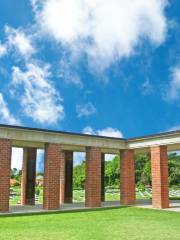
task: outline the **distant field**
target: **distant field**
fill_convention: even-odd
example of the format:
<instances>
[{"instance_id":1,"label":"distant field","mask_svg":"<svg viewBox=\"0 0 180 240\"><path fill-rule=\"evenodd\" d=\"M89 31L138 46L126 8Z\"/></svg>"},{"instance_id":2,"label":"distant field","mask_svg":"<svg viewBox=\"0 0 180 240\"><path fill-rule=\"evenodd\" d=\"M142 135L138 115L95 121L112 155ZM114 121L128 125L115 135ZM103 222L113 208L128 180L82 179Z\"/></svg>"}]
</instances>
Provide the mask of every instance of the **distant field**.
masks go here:
<instances>
[{"instance_id":1,"label":"distant field","mask_svg":"<svg viewBox=\"0 0 180 240\"><path fill-rule=\"evenodd\" d=\"M105 200L108 201L112 201L119 200L120 198L120 196L119 189L107 189L105 193ZM13 187L12 192L11 190L10 203L11 205L15 205L19 203L20 203L20 196L21 188L19 187ZM73 193L73 201L76 202L83 202L85 198L85 191L83 190L74 190ZM139 190L136 191L136 198L139 199L150 199L151 197L151 189L146 189L145 191ZM170 194L171 199L180 199L180 189L171 189ZM40 195L36 196L36 202L37 204L41 204L43 201L43 187L39 188L39 194Z\"/></svg>"}]
</instances>

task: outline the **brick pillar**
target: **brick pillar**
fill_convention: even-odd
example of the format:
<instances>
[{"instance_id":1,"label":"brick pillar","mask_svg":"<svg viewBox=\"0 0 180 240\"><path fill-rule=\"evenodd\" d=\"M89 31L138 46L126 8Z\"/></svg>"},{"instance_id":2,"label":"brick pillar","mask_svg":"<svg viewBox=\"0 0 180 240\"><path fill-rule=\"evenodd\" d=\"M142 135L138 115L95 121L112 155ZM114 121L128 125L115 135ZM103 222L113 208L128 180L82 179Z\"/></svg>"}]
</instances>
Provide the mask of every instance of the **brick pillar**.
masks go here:
<instances>
[{"instance_id":1,"label":"brick pillar","mask_svg":"<svg viewBox=\"0 0 180 240\"><path fill-rule=\"evenodd\" d=\"M60 145L58 144L49 143L45 144L45 157L44 176L44 187L43 204L43 208L46 210L54 210L59 208L60 185L60 164L62 156L61 154Z\"/></svg>"},{"instance_id":2,"label":"brick pillar","mask_svg":"<svg viewBox=\"0 0 180 240\"><path fill-rule=\"evenodd\" d=\"M37 149L35 148L24 148L23 151L23 159L22 172L21 191L21 204L24 205L35 205L35 192L36 174L36 165Z\"/></svg>"},{"instance_id":3,"label":"brick pillar","mask_svg":"<svg viewBox=\"0 0 180 240\"><path fill-rule=\"evenodd\" d=\"M10 181L11 163L11 145L10 140L4 139L0 139L0 212L8 212L9 210L9 201L10 185Z\"/></svg>"},{"instance_id":4,"label":"brick pillar","mask_svg":"<svg viewBox=\"0 0 180 240\"><path fill-rule=\"evenodd\" d=\"M60 204L63 204L65 201L65 153L63 150L61 153L60 171Z\"/></svg>"},{"instance_id":5,"label":"brick pillar","mask_svg":"<svg viewBox=\"0 0 180 240\"><path fill-rule=\"evenodd\" d=\"M120 170L120 188L121 204L124 205L130 205L135 203L136 196L135 195L135 172L134 151L132 150L124 150L120 152L122 153L121 154L120 161L121 159Z\"/></svg>"},{"instance_id":6,"label":"brick pillar","mask_svg":"<svg viewBox=\"0 0 180 240\"><path fill-rule=\"evenodd\" d=\"M60 203L72 203L73 201L73 151L66 151L62 152L61 168L60 181Z\"/></svg>"},{"instance_id":7,"label":"brick pillar","mask_svg":"<svg viewBox=\"0 0 180 240\"><path fill-rule=\"evenodd\" d=\"M156 146L151 148L151 162L152 182L152 206L155 208L168 208L169 206L169 196L168 177L168 161L167 150L167 146Z\"/></svg>"},{"instance_id":8,"label":"brick pillar","mask_svg":"<svg viewBox=\"0 0 180 240\"><path fill-rule=\"evenodd\" d=\"M95 147L87 147L86 150L86 175L85 194L85 206L88 207L100 207L101 205L101 151L99 148Z\"/></svg>"},{"instance_id":9,"label":"brick pillar","mask_svg":"<svg viewBox=\"0 0 180 240\"><path fill-rule=\"evenodd\" d=\"M64 202L67 203L72 203L73 195L73 151L66 151L65 154L65 197Z\"/></svg>"},{"instance_id":10,"label":"brick pillar","mask_svg":"<svg viewBox=\"0 0 180 240\"><path fill-rule=\"evenodd\" d=\"M104 202L105 200L105 186L104 181L105 181L104 177L105 173L105 154L103 153L101 153L101 201Z\"/></svg>"}]
</instances>

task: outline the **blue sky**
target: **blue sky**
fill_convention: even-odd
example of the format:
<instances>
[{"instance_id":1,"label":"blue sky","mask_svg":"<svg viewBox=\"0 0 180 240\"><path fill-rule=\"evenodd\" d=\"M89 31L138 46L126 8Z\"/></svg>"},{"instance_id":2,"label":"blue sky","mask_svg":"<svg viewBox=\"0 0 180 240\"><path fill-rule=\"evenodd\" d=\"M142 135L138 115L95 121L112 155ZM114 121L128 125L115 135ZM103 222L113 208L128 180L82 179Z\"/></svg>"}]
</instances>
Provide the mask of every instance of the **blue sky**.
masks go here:
<instances>
[{"instance_id":1,"label":"blue sky","mask_svg":"<svg viewBox=\"0 0 180 240\"><path fill-rule=\"evenodd\" d=\"M180 14L180 4L179 0L168 1L164 0L136 0L132 1L128 0L103 0L47 0L43 1L39 0L8 0L0 2L0 122L6 124L13 124L33 127L55 129L67 131L90 133L101 135L131 137L173 130L180 129Z\"/></svg>"}]
</instances>

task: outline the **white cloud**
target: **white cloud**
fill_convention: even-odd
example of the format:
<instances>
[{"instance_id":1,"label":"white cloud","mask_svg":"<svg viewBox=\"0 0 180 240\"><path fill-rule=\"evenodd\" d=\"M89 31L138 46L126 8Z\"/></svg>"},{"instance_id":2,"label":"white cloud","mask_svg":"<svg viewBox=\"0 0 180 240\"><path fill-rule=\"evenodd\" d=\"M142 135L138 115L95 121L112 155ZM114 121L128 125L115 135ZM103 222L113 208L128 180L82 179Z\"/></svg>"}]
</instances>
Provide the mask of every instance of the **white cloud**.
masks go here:
<instances>
[{"instance_id":1,"label":"white cloud","mask_svg":"<svg viewBox=\"0 0 180 240\"><path fill-rule=\"evenodd\" d=\"M92 135L96 135L96 132L91 128L93 127L88 126L84 128L82 132L85 134Z\"/></svg>"},{"instance_id":2,"label":"white cloud","mask_svg":"<svg viewBox=\"0 0 180 240\"><path fill-rule=\"evenodd\" d=\"M123 136L122 132L115 128L109 127L99 130L93 130L92 127L88 126L84 128L82 132L85 134L96 135L103 136L112 137L119 138L123 138Z\"/></svg>"},{"instance_id":3,"label":"white cloud","mask_svg":"<svg viewBox=\"0 0 180 240\"><path fill-rule=\"evenodd\" d=\"M121 133L118 129L114 128L108 127L107 128L100 130L97 131L98 135L103 136L114 137L118 138L122 138L123 136L122 131Z\"/></svg>"},{"instance_id":4,"label":"white cloud","mask_svg":"<svg viewBox=\"0 0 180 240\"><path fill-rule=\"evenodd\" d=\"M0 92L0 122L4 124L17 125L21 124L20 123L20 121L11 114L6 103L2 94Z\"/></svg>"},{"instance_id":5,"label":"white cloud","mask_svg":"<svg viewBox=\"0 0 180 240\"><path fill-rule=\"evenodd\" d=\"M81 104L83 105L79 104L81 105L76 105L76 111L77 115L79 118L84 116L87 117L96 113L96 109L94 105L90 102L86 103L88 104Z\"/></svg>"},{"instance_id":6,"label":"white cloud","mask_svg":"<svg viewBox=\"0 0 180 240\"><path fill-rule=\"evenodd\" d=\"M76 72L78 71L74 69L74 63L72 62L68 62L68 59L62 59L60 62L59 72L58 76L63 79L66 83L70 83L75 85L81 88L83 87L83 85L81 81L80 77Z\"/></svg>"},{"instance_id":7,"label":"white cloud","mask_svg":"<svg viewBox=\"0 0 180 240\"><path fill-rule=\"evenodd\" d=\"M171 101L175 101L180 99L180 67L175 67L171 69L171 80L169 85L166 91L165 98L166 100Z\"/></svg>"},{"instance_id":8,"label":"white cloud","mask_svg":"<svg viewBox=\"0 0 180 240\"><path fill-rule=\"evenodd\" d=\"M7 52L7 48L5 44L1 44L1 41L0 43L0 57L4 56Z\"/></svg>"},{"instance_id":9,"label":"white cloud","mask_svg":"<svg viewBox=\"0 0 180 240\"><path fill-rule=\"evenodd\" d=\"M156 46L162 43L165 39L167 28L167 21L165 15L165 8L168 4L168 0L132 0L80 0L32 0L33 8L36 15L36 19L42 30L43 34L50 36L63 45L69 48L70 52L83 53L87 54L89 60L89 64L100 71L102 71L115 61L130 56L135 53L136 48L142 39L149 40L152 44Z\"/></svg>"},{"instance_id":10,"label":"white cloud","mask_svg":"<svg viewBox=\"0 0 180 240\"><path fill-rule=\"evenodd\" d=\"M13 48L15 48L20 54L26 58L30 57L34 52L35 54L35 48L33 46L32 41L30 37L31 36L26 35L23 31L19 29L15 29L11 27L7 26L6 25L5 31L7 36L8 42L9 43L7 43L10 49Z\"/></svg>"},{"instance_id":11,"label":"white cloud","mask_svg":"<svg viewBox=\"0 0 180 240\"><path fill-rule=\"evenodd\" d=\"M180 130L180 125L175 125L177 126L174 126L167 130L169 131L173 131Z\"/></svg>"},{"instance_id":12,"label":"white cloud","mask_svg":"<svg viewBox=\"0 0 180 240\"><path fill-rule=\"evenodd\" d=\"M30 0L33 10L36 11L38 6L38 1L40 0Z\"/></svg>"},{"instance_id":13,"label":"white cloud","mask_svg":"<svg viewBox=\"0 0 180 240\"><path fill-rule=\"evenodd\" d=\"M26 116L30 117L36 122L49 124L53 124L60 120L64 119L64 109L62 104L62 100L59 94L56 90L53 84L49 79L51 76L50 69L50 65L39 66L35 63L29 63L26 67L26 71L22 71L19 67L13 67L13 71L12 76L13 80L11 85L13 94L19 93L20 103Z\"/></svg>"}]
</instances>

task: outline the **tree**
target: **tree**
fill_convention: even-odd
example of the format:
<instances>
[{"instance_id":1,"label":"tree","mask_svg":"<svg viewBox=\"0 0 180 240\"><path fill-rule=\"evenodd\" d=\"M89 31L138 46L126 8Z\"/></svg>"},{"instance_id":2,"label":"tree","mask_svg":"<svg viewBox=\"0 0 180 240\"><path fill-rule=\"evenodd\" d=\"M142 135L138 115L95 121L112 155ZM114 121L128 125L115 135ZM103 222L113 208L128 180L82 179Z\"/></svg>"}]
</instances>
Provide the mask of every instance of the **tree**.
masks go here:
<instances>
[{"instance_id":1,"label":"tree","mask_svg":"<svg viewBox=\"0 0 180 240\"><path fill-rule=\"evenodd\" d=\"M15 179L16 175L17 177L18 172L17 168L13 168L12 170L11 168L11 178L14 179Z\"/></svg>"},{"instance_id":2,"label":"tree","mask_svg":"<svg viewBox=\"0 0 180 240\"><path fill-rule=\"evenodd\" d=\"M115 156L113 160L111 161L106 161L105 164L105 187L109 186L117 188L119 187L120 177L120 169L119 171L120 164L120 160L119 156Z\"/></svg>"},{"instance_id":3,"label":"tree","mask_svg":"<svg viewBox=\"0 0 180 240\"><path fill-rule=\"evenodd\" d=\"M84 189L85 185L85 161L82 162L82 163L76 166L74 166L73 173L73 187L76 189Z\"/></svg>"},{"instance_id":4,"label":"tree","mask_svg":"<svg viewBox=\"0 0 180 240\"><path fill-rule=\"evenodd\" d=\"M151 186L151 168L150 155L148 154L138 154L140 155L136 155L135 166L135 177L137 186L145 187L146 186Z\"/></svg>"},{"instance_id":5,"label":"tree","mask_svg":"<svg viewBox=\"0 0 180 240\"><path fill-rule=\"evenodd\" d=\"M144 188L147 186L151 186L151 167L150 154L139 154L136 156L135 165L135 173L136 185L139 187ZM120 161L119 156L115 156L115 158L111 161L106 161L105 164L105 187L118 188L119 188L120 170ZM169 177L169 182L170 186L180 186L180 156L176 153L172 153L168 155ZM83 189L85 184L85 161L84 161L79 165L74 167L73 181L74 187L75 188L79 189Z\"/></svg>"},{"instance_id":6,"label":"tree","mask_svg":"<svg viewBox=\"0 0 180 240\"><path fill-rule=\"evenodd\" d=\"M170 186L179 186L180 188L180 156L176 153L172 153L170 154L169 155L169 165L168 163L169 171L169 182Z\"/></svg>"}]
</instances>

